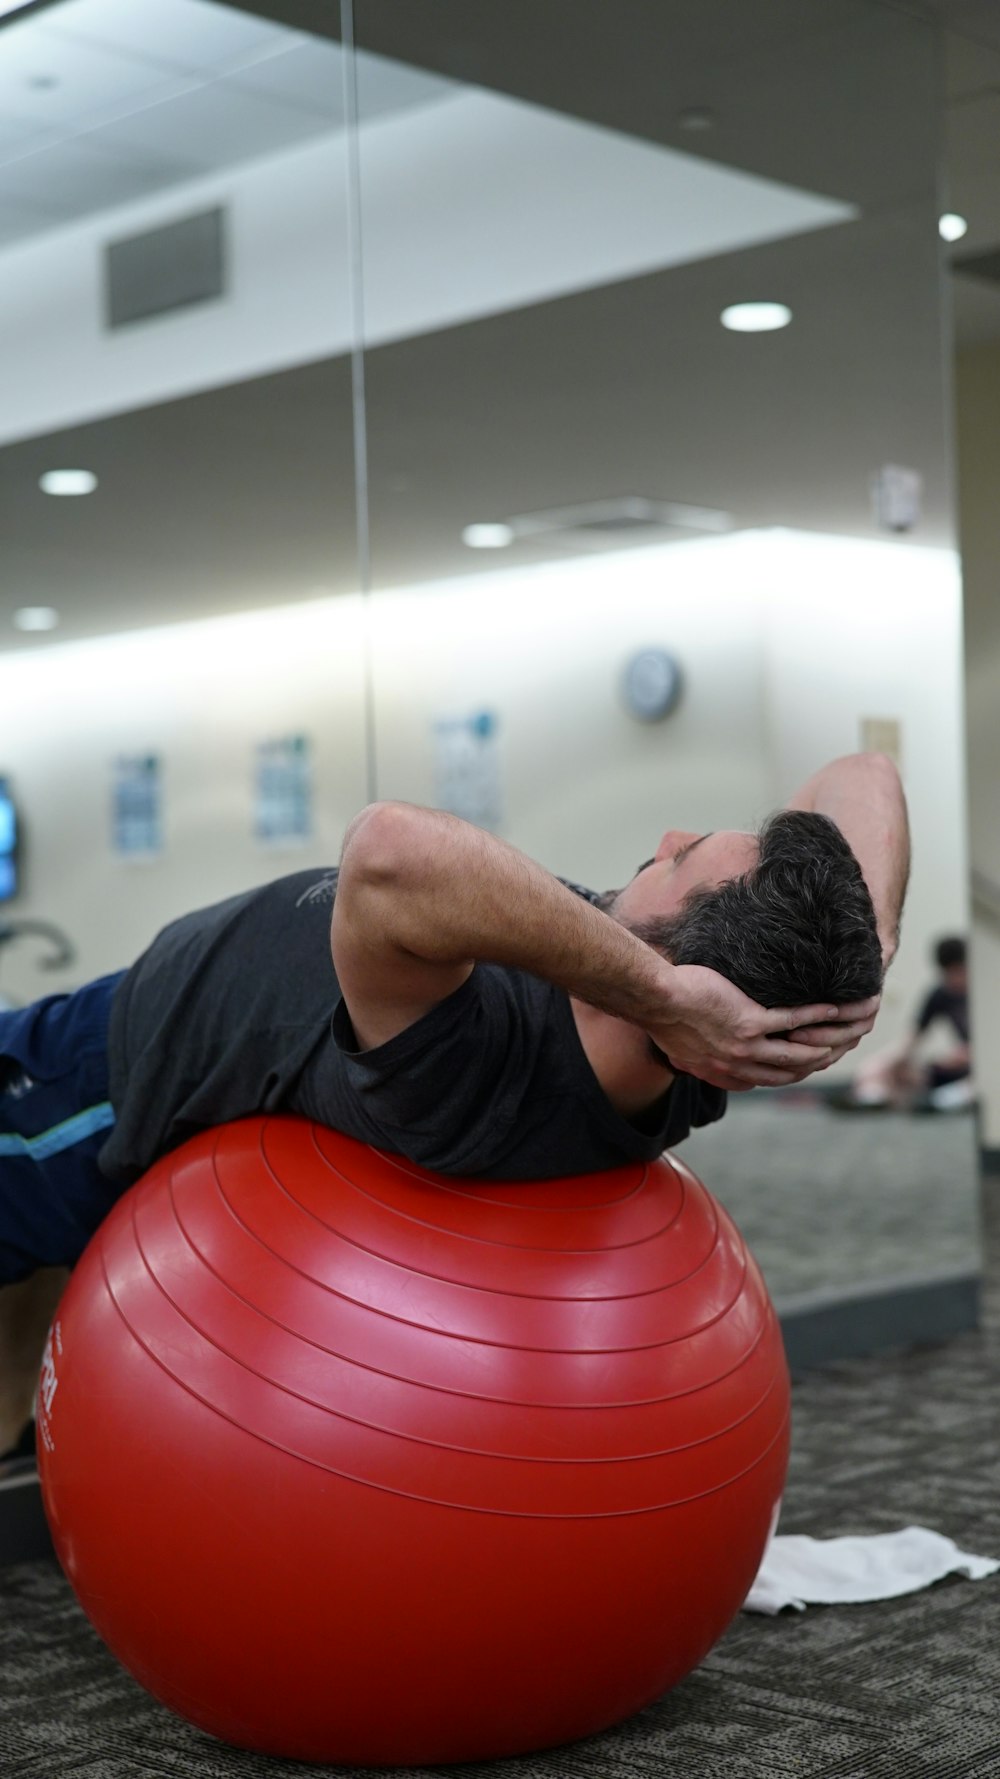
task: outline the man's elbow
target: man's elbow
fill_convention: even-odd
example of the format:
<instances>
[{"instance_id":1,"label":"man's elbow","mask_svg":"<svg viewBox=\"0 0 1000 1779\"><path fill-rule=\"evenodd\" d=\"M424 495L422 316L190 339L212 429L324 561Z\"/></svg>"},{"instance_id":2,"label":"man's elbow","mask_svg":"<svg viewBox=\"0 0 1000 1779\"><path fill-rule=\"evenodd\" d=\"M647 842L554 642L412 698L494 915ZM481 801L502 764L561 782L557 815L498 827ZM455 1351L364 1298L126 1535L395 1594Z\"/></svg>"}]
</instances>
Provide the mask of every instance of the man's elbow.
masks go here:
<instances>
[{"instance_id":1,"label":"man's elbow","mask_svg":"<svg viewBox=\"0 0 1000 1779\"><path fill-rule=\"evenodd\" d=\"M367 806L349 823L342 851L338 894L366 885L385 885L402 877L418 846L421 827L419 818L426 813L413 805L395 801L380 801Z\"/></svg>"},{"instance_id":2,"label":"man's elbow","mask_svg":"<svg viewBox=\"0 0 1000 1779\"><path fill-rule=\"evenodd\" d=\"M877 750L867 752L861 756L872 769L895 779L900 776L897 763L890 754Z\"/></svg>"}]
</instances>

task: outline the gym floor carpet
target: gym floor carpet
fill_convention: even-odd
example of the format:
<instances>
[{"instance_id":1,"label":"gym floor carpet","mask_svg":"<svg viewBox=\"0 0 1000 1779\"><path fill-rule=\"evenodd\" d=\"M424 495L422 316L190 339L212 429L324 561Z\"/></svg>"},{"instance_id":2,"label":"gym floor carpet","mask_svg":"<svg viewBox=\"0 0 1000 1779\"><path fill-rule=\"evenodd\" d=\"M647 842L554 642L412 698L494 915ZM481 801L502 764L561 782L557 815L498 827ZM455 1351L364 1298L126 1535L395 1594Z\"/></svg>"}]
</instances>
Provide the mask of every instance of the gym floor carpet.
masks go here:
<instances>
[{"instance_id":1,"label":"gym floor carpet","mask_svg":"<svg viewBox=\"0 0 1000 1779\"><path fill-rule=\"evenodd\" d=\"M636 1718L581 1744L504 1763L439 1769L459 1779L811 1779L1000 1779L1000 1581L1000 1577L975 1583L955 1578L900 1600L763 1617L742 1614L696 1673ZM795 1380L795 1439L782 1530L822 1536L890 1531L914 1522L945 1532L971 1552L1000 1556L1000 1387L1000 1178L987 1182L984 1328L938 1347L843 1364ZM40 1562L0 1571L0 1773L7 1779L271 1779L287 1779L309 1772L361 1779L361 1769L309 1769L224 1748L167 1714L134 1684L92 1634L54 1563ZM393 1709L390 1676L384 1708Z\"/></svg>"}]
</instances>

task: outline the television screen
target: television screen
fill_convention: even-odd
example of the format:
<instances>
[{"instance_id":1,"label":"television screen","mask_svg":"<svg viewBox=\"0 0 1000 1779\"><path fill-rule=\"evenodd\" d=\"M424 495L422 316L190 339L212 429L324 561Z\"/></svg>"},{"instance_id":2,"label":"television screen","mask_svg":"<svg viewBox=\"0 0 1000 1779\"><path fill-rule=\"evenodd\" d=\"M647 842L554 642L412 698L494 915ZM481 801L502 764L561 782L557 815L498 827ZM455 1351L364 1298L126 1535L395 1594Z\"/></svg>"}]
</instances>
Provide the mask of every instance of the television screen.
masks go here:
<instances>
[{"instance_id":1,"label":"television screen","mask_svg":"<svg viewBox=\"0 0 1000 1779\"><path fill-rule=\"evenodd\" d=\"M16 895L18 886L17 875L17 820L16 809L6 780L0 777L0 901L8 900Z\"/></svg>"}]
</instances>

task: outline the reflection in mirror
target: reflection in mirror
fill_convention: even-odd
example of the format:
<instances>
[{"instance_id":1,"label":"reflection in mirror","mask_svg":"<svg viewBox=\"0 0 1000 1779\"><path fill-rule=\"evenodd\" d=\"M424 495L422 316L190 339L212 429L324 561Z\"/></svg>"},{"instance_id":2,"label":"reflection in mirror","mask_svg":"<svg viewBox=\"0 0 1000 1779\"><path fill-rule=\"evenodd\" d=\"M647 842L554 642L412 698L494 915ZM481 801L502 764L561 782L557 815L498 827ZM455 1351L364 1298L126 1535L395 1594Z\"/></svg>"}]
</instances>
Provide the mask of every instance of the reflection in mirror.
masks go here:
<instances>
[{"instance_id":1,"label":"reflection in mirror","mask_svg":"<svg viewBox=\"0 0 1000 1779\"><path fill-rule=\"evenodd\" d=\"M128 967L169 920L306 865L335 862L347 822L366 795L362 610L357 568L350 360L353 331L346 201L343 55L339 46L263 13L209 0L53 0L0 10L0 529L3 553L0 658L0 1013ZM63 1276L49 1271L0 1293L0 1472L32 1467L30 1409L44 1329ZM32 1078L2 1056L0 1082L16 1096ZM396 103L426 79L403 74Z\"/></svg>"},{"instance_id":2,"label":"reflection in mirror","mask_svg":"<svg viewBox=\"0 0 1000 1779\"><path fill-rule=\"evenodd\" d=\"M335 862L347 823L367 793L363 605L359 588L351 382L352 316L342 49L287 16L205 0L38 0L0 8L0 533L4 558L0 620L0 1008L10 1049L19 1009L131 965L166 922L301 867ZM41 1344L65 1271L49 1268L0 1292L0 1485L30 1489L34 1475L33 1399ZM33 1090L21 1051L0 1057L0 1083L13 1099ZM406 71L371 103L404 108L430 77ZM0 1560L22 1556L28 1521L0 1511ZM0 1168L20 1154L21 1126L5 1116ZM0 1285L21 1264L6 1214Z\"/></svg>"},{"instance_id":3,"label":"reflection in mirror","mask_svg":"<svg viewBox=\"0 0 1000 1779\"><path fill-rule=\"evenodd\" d=\"M970 1314L978 1256L974 1128L971 1111L851 1110L852 1067L905 1040L933 978L933 943L967 928L959 593L948 492L937 216L938 37L927 24L877 0L671 7L669 33L655 4L618 9L553 0L545 9L360 0L354 9L359 68L424 72L440 84L403 118L359 113L359 150L377 771L380 795L439 804L495 830L558 873L600 889L623 882L667 829L751 828L827 759L869 748L899 762L909 798L916 860L902 942L875 1033L857 1054L799 1091L734 1099L727 1117L684 1148L751 1238L779 1304L888 1289L902 1278L968 1287L961 1314Z\"/></svg>"},{"instance_id":4,"label":"reflection in mirror","mask_svg":"<svg viewBox=\"0 0 1000 1779\"><path fill-rule=\"evenodd\" d=\"M19 819L16 894L0 907L0 993L22 1003L128 964L168 918L316 859L335 860L347 821L366 795L362 628L356 549L350 358L352 314L346 203L343 55L340 46L264 14L208 0L159 0L154 9L111 0L59 0L0 21L0 384L0 531L5 549L0 641L1 775ZM42 920L66 935L76 955L56 967L29 927ZM429 77L404 70L382 104L404 106Z\"/></svg>"}]
</instances>

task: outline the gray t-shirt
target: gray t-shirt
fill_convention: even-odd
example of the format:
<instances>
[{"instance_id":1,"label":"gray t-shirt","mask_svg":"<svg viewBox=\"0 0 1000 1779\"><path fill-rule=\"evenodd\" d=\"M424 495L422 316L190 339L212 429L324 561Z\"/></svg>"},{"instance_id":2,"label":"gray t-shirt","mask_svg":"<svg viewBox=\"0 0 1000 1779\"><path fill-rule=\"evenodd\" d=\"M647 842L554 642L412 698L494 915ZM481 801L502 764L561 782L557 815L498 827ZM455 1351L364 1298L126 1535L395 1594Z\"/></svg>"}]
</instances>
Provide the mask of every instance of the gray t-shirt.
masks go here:
<instances>
[{"instance_id":1,"label":"gray t-shirt","mask_svg":"<svg viewBox=\"0 0 1000 1779\"><path fill-rule=\"evenodd\" d=\"M724 1092L683 1075L639 1119L628 1121L611 1106L586 1060L566 993L522 971L480 963L460 988L410 1027L377 1048L359 1051L333 968L328 934L337 872L303 871L178 920L167 927L125 976L114 998L109 1035L110 1095L117 1122L99 1157L105 1174L123 1186L135 1180L161 1155L204 1128L259 1112L297 1113L442 1173L515 1180L591 1172L654 1156L724 1113Z\"/></svg>"}]
</instances>

